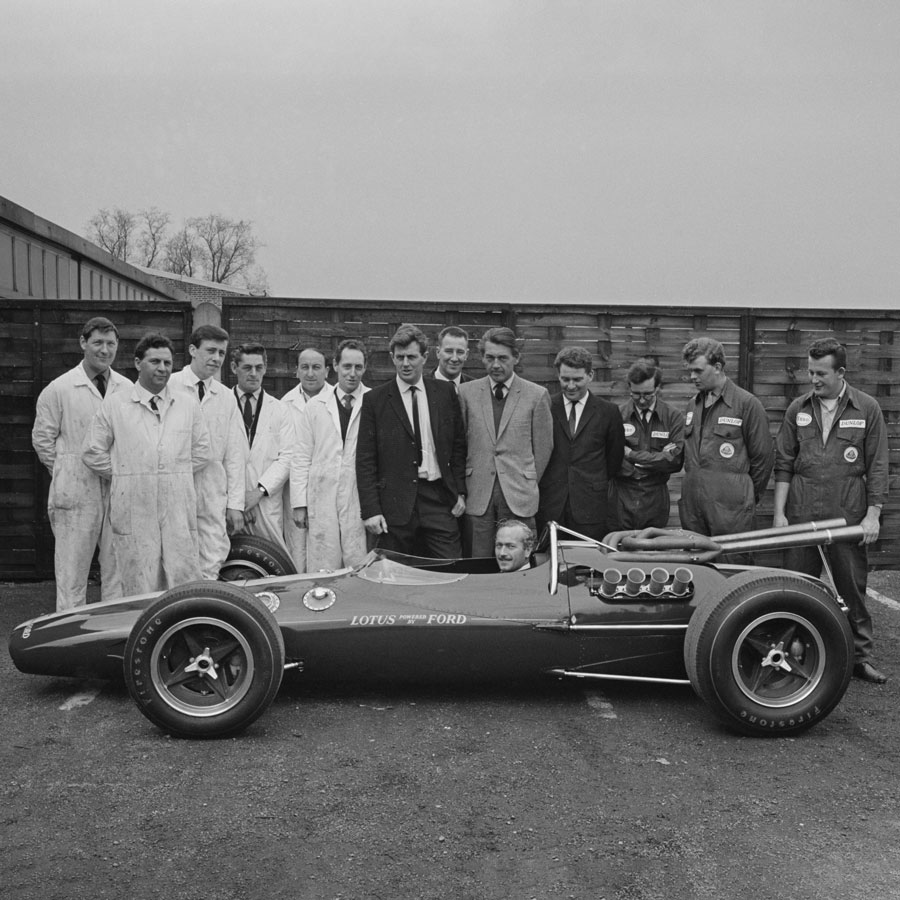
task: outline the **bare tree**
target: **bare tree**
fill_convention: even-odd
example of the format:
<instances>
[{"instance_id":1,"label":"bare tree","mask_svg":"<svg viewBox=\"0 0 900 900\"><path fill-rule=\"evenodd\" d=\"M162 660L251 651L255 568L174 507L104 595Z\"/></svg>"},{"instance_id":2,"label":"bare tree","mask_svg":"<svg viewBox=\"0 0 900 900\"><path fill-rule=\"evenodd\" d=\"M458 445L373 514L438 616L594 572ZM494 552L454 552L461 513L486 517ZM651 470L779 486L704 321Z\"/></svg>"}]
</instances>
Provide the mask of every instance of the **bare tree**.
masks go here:
<instances>
[{"instance_id":1,"label":"bare tree","mask_svg":"<svg viewBox=\"0 0 900 900\"><path fill-rule=\"evenodd\" d=\"M265 294L269 290L266 272L255 263L255 254L261 244L254 234L251 221L231 219L219 214L188 218L177 232L167 238L167 230L172 218L167 213L152 205L136 215L117 207L112 210L102 209L88 222L86 236L118 259L147 267L158 267L177 274L246 288L250 293Z\"/></svg>"},{"instance_id":2,"label":"bare tree","mask_svg":"<svg viewBox=\"0 0 900 900\"><path fill-rule=\"evenodd\" d=\"M255 252L260 244L252 232L252 223L244 220L235 221L219 214L211 214L206 216L189 219L187 223L196 233L204 248L206 259L207 279L214 282L234 284L243 276L248 275L255 261Z\"/></svg>"},{"instance_id":3,"label":"bare tree","mask_svg":"<svg viewBox=\"0 0 900 900\"><path fill-rule=\"evenodd\" d=\"M170 215L154 206L140 211L139 216L142 225L138 242L140 253L140 264L146 267L153 267L162 254L164 248L166 231L171 219Z\"/></svg>"},{"instance_id":4,"label":"bare tree","mask_svg":"<svg viewBox=\"0 0 900 900\"><path fill-rule=\"evenodd\" d=\"M205 254L203 246L199 241L195 232L190 226L184 225L180 230L167 240L165 247L165 255L162 261L162 268L167 271L190 277L203 277L205 273Z\"/></svg>"},{"instance_id":5,"label":"bare tree","mask_svg":"<svg viewBox=\"0 0 900 900\"><path fill-rule=\"evenodd\" d=\"M123 261L130 261L133 235L137 225L136 217L126 210L117 207L111 210L104 208L100 209L89 221L87 225L87 237L114 257Z\"/></svg>"}]
</instances>

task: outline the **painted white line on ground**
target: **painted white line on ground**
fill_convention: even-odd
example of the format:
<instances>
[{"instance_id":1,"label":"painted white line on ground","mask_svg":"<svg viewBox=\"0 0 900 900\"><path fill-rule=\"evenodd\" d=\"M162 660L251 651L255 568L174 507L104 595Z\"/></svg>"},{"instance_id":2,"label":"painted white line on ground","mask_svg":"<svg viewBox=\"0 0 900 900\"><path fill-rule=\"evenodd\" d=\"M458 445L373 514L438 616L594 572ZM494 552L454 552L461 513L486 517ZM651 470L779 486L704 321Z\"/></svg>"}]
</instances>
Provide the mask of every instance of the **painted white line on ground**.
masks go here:
<instances>
[{"instance_id":1,"label":"painted white line on ground","mask_svg":"<svg viewBox=\"0 0 900 900\"><path fill-rule=\"evenodd\" d=\"M607 700L603 694L597 691L584 691L584 696L589 707L598 713L601 718L613 719L617 719L617 715L612 704Z\"/></svg>"},{"instance_id":2,"label":"painted white line on ground","mask_svg":"<svg viewBox=\"0 0 900 900\"><path fill-rule=\"evenodd\" d=\"M885 605L893 610L900 611L900 603L870 588L867 588L867 596L876 601Z\"/></svg>"},{"instance_id":3,"label":"painted white line on ground","mask_svg":"<svg viewBox=\"0 0 900 900\"><path fill-rule=\"evenodd\" d=\"M65 701L59 708L59 710L67 712L90 704L99 694L104 687L100 685L99 686L91 687L74 694Z\"/></svg>"}]
</instances>

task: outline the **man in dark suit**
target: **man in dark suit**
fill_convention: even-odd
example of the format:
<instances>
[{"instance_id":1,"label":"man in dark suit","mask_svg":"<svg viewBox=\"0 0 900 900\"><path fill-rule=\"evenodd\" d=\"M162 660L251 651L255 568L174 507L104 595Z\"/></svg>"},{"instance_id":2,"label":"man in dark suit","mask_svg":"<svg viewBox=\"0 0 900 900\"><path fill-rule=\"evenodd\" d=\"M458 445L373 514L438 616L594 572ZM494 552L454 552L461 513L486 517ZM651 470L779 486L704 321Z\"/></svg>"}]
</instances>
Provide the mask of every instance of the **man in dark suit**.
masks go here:
<instances>
[{"instance_id":1,"label":"man in dark suit","mask_svg":"<svg viewBox=\"0 0 900 900\"><path fill-rule=\"evenodd\" d=\"M428 347L426 335L414 326L404 325L393 335L389 347L398 377L363 395L356 458L357 482L362 517L367 530L378 537L380 547L410 554L422 549L434 558L458 558L461 554L458 519L465 511L465 471L466 441L456 392L448 382L422 378Z\"/></svg>"},{"instance_id":2,"label":"man in dark suit","mask_svg":"<svg viewBox=\"0 0 900 900\"><path fill-rule=\"evenodd\" d=\"M469 337L466 331L459 327L450 325L446 327L439 333L436 353L438 365L432 374L435 380L451 382L458 394L460 384L472 381L472 377L462 371L469 352Z\"/></svg>"},{"instance_id":3,"label":"man in dark suit","mask_svg":"<svg viewBox=\"0 0 900 900\"><path fill-rule=\"evenodd\" d=\"M619 469L624 455L624 434L622 417L616 405L592 394L588 387L594 375L591 354L580 346L561 349L554 361L562 391L551 399L551 412L553 420L553 451L540 483L540 501L539 520L542 525L553 520L588 537L600 540L615 527L615 515L608 498L609 484Z\"/></svg>"}]
</instances>

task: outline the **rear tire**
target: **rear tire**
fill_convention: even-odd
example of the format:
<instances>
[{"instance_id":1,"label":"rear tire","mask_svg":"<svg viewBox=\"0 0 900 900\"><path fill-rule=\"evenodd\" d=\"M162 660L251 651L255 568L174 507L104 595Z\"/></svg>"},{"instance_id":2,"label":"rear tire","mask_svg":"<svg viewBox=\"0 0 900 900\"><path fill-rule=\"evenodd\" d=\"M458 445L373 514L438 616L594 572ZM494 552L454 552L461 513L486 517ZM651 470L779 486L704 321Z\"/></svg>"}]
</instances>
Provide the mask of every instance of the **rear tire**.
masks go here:
<instances>
[{"instance_id":1,"label":"rear tire","mask_svg":"<svg viewBox=\"0 0 900 900\"><path fill-rule=\"evenodd\" d=\"M843 697L851 678L854 655L853 637L848 620L835 599L822 587L795 574L772 571L746 572L734 577L699 603L689 623L684 650L685 665L693 688L722 722L744 735L766 737L798 734L825 718Z\"/></svg>"},{"instance_id":2,"label":"rear tire","mask_svg":"<svg viewBox=\"0 0 900 900\"><path fill-rule=\"evenodd\" d=\"M123 666L127 689L143 714L152 722L176 737L209 738L229 736L244 729L267 709L279 689L284 669L284 645L280 628L271 612L251 593L235 585L204 581L187 584L166 592L146 609L134 626L126 644Z\"/></svg>"},{"instance_id":3,"label":"rear tire","mask_svg":"<svg viewBox=\"0 0 900 900\"><path fill-rule=\"evenodd\" d=\"M229 553L220 570L219 581L230 581L296 574L296 569L291 558L278 544L257 535L236 534L231 537L231 545Z\"/></svg>"}]
</instances>

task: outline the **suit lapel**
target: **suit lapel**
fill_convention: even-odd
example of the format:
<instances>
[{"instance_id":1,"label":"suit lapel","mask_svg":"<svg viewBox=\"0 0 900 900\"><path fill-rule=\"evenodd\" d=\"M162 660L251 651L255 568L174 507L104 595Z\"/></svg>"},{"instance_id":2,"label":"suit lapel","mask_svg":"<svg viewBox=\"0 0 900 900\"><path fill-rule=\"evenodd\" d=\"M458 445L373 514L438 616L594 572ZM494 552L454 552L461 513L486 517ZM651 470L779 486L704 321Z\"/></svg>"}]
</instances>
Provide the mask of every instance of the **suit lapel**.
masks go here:
<instances>
[{"instance_id":1,"label":"suit lapel","mask_svg":"<svg viewBox=\"0 0 900 900\"><path fill-rule=\"evenodd\" d=\"M580 418L576 432L576 437L580 435L585 427L598 413L598 404L590 391L587 395L584 407Z\"/></svg>"},{"instance_id":2,"label":"suit lapel","mask_svg":"<svg viewBox=\"0 0 900 900\"><path fill-rule=\"evenodd\" d=\"M410 437L414 437L412 425L408 416L396 382L395 380L388 392L388 404L393 410L395 414L400 421Z\"/></svg>"},{"instance_id":3,"label":"suit lapel","mask_svg":"<svg viewBox=\"0 0 900 900\"><path fill-rule=\"evenodd\" d=\"M513 381L512 385L506 397L503 408L500 421L499 429L497 434L498 438L503 433L509 422L520 399L521 393L521 379L517 377Z\"/></svg>"}]
</instances>

